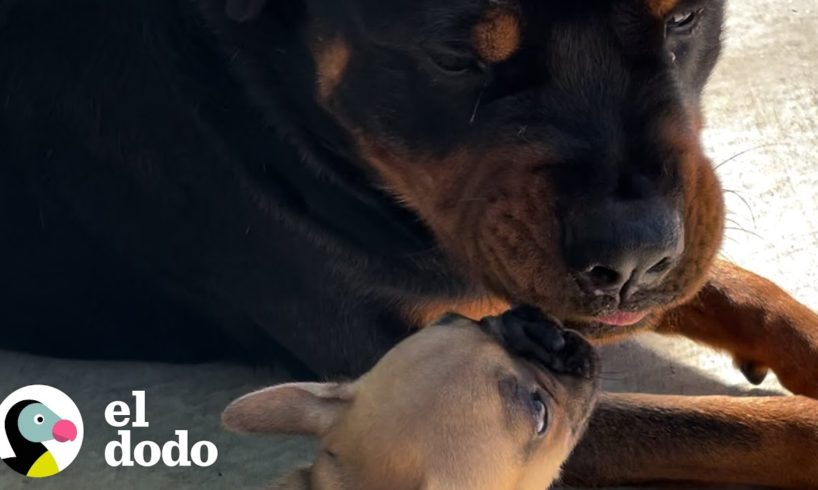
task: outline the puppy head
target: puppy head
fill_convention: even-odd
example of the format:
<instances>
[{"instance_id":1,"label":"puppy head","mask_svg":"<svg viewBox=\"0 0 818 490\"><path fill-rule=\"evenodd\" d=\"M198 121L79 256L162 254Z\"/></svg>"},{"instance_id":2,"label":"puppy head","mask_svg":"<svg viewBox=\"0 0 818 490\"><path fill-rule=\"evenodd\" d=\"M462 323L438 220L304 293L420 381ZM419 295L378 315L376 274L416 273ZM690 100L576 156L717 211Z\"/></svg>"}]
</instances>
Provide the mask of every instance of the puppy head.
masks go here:
<instances>
[{"instance_id":1,"label":"puppy head","mask_svg":"<svg viewBox=\"0 0 818 490\"><path fill-rule=\"evenodd\" d=\"M353 383L300 383L277 386L245 396L229 406L222 417L227 428L239 432L311 434L321 438L321 447L311 470L291 476L286 485L308 485L321 489L367 489L467 488L477 490L542 490L552 483L584 429L595 397L595 360L589 345L574 334L565 334L566 347L543 363L505 340L493 330L461 317L449 317L446 321L429 327L395 347L368 373ZM584 366L556 372L553 366Z\"/></svg>"}]
</instances>

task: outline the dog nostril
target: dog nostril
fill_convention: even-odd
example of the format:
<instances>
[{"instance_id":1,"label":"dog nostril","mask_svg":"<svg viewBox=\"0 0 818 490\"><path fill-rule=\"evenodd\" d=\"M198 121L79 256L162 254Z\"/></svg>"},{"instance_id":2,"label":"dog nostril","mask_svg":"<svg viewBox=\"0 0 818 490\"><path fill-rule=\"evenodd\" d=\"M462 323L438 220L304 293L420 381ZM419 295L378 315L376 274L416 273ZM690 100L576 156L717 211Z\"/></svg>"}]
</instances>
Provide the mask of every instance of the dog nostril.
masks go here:
<instances>
[{"instance_id":1,"label":"dog nostril","mask_svg":"<svg viewBox=\"0 0 818 490\"><path fill-rule=\"evenodd\" d=\"M652 274L658 274L663 273L669 270L672 264L673 260L669 257L665 257L647 270L647 273Z\"/></svg>"},{"instance_id":2,"label":"dog nostril","mask_svg":"<svg viewBox=\"0 0 818 490\"><path fill-rule=\"evenodd\" d=\"M594 287L608 287L613 285L617 285L620 281L620 273L610 268L598 265L593 267L587 272L587 276Z\"/></svg>"}]
</instances>

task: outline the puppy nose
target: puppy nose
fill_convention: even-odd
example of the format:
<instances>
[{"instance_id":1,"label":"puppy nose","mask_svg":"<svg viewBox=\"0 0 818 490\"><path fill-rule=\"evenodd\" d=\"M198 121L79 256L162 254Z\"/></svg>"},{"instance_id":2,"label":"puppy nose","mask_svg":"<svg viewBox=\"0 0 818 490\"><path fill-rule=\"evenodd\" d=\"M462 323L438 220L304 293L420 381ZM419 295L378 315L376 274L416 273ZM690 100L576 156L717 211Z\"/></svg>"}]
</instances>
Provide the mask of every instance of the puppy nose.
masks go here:
<instances>
[{"instance_id":1,"label":"puppy nose","mask_svg":"<svg viewBox=\"0 0 818 490\"><path fill-rule=\"evenodd\" d=\"M680 216L678 212L659 199L631 201L611 201L601 205L582 208L565 217L563 244L564 257L568 265L573 271L581 287L587 291L599 295L615 295L625 300L634 292L659 283L678 261L683 252L684 242Z\"/></svg>"}]
</instances>

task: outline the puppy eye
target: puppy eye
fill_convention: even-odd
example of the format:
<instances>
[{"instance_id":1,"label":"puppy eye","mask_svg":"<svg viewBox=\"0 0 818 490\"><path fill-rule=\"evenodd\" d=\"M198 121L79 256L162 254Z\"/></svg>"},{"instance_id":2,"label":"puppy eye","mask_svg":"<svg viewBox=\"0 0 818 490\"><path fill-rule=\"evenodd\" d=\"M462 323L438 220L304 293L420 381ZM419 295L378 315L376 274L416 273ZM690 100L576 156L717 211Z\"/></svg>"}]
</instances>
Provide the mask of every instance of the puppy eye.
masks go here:
<instances>
[{"instance_id":1,"label":"puppy eye","mask_svg":"<svg viewBox=\"0 0 818 490\"><path fill-rule=\"evenodd\" d=\"M35 424L40 425L42 425L43 424L45 419L44 419L43 415L39 414L38 414L36 415L35 415L33 421L34 419Z\"/></svg>"},{"instance_id":2,"label":"puppy eye","mask_svg":"<svg viewBox=\"0 0 818 490\"><path fill-rule=\"evenodd\" d=\"M666 27L668 34L689 34L697 24L703 9L699 9L697 10L682 11L671 14L666 21Z\"/></svg>"},{"instance_id":3,"label":"puppy eye","mask_svg":"<svg viewBox=\"0 0 818 490\"><path fill-rule=\"evenodd\" d=\"M535 423L535 437L542 437L548 430L550 413L542 396L537 390L531 394L531 408Z\"/></svg>"}]
</instances>

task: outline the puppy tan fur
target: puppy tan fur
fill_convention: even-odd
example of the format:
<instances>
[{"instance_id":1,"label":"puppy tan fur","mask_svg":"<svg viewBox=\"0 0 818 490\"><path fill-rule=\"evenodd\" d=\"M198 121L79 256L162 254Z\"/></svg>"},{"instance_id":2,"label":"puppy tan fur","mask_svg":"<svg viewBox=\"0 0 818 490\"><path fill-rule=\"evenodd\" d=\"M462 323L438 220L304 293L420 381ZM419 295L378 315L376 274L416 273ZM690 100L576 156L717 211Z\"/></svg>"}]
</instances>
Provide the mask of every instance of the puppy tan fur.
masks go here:
<instances>
[{"instance_id":1,"label":"puppy tan fur","mask_svg":"<svg viewBox=\"0 0 818 490\"><path fill-rule=\"evenodd\" d=\"M577 334L559 329L554 322L530 310L517 310L478 322L452 315L395 346L371 371L352 383L295 383L276 386L247 395L230 404L222 418L229 430L251 433L292 433L316 435L322 441L313 464L292 474L272 488L281 489L356 490L403 489L544 490L559 476L561 467L583 433L596 398L596 357L590 345Z\"/></svg>"}]
</instances>

